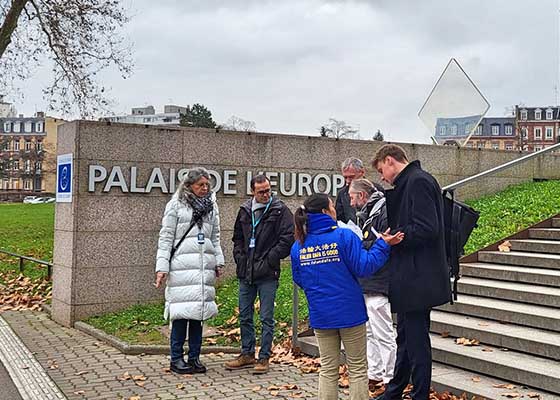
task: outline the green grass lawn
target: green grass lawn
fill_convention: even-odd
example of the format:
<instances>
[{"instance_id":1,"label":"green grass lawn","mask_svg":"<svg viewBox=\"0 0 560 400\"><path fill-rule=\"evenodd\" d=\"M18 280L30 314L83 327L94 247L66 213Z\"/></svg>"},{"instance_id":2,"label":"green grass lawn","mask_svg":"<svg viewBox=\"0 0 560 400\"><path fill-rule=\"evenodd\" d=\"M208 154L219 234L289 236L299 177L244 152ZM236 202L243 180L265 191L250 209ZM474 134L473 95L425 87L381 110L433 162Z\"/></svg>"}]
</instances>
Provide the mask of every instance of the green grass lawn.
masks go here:
<instances>
[{"instance_id":1,"label":"green grass lawn","mask_svg":"<svg viewBox=\"0 0 560 400\"><path fill-rule=\"evenodd\" d=\"M495 195L488 196L467 202L481 213L479 226L473 233L465 249L467 254L488 245L553 215L560 213L560 180L536 183L527 183L511 187ZM46 260L52 260L54 205L0 204L0 248L5 249ZM123 311L90 318L87 322L107 332L133 343L166 343L159 329L167 324L163 319L163 305L159 303L133 306ZM238 283L234 277L222 281L217 289L217 300L219 307L219 315L207 323L226 331L237 328L236 310L238 299ZM292 283L290 265L286 262L283 267L276 302L275 318L277 322L277 336L285 335L291 323L292 307ZM8 270L17 271L17 260L9 260L0 256L0 272ZM46 273L46 268L29 265L25 269L26 276L37 277ZM303 294L300 298L300 321L307 319L307 307ZM218 340L217 344L235 344L236 340L233 334L231 338Z\"/></svg>"},{"instance_id":2,"label":"green grass lawn","mask_svg":"<svg viewBox=\"0 0 560 400\"><path fill-rule=\"evenodd\" d=\"M6 250L23 255L32 257L47 261L52 261L54 224L54 204L33 204L11 203L4 204L0 203L0 249ZM6 272L17 271L19 264L19 259L0 254L0 272ZM46 266L25 262L25 275L34 278L46 277L47 273Z\"/></svg>"}]
</instances>

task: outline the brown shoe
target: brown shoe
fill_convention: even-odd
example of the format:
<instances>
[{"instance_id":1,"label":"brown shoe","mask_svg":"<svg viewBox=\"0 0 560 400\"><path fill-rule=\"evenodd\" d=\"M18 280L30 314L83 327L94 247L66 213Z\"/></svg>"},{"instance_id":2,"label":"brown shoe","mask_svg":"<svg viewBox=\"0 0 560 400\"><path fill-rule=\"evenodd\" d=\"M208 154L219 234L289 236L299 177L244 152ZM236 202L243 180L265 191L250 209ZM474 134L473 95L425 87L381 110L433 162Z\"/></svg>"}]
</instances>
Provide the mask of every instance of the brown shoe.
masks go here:
<instances>
[{"instance_id":1,"label":"brown shoe","mask_svg":"<svg viewBox=\"0 0 560 400\"><path fill-rule=\"evenodd\" d=\"M236 359L225 362L224 366L228 370L235 370L248 368L252 368L256 363L255 359L254 354L240 354Z\"/></svg>"},{"instance_id":2,"label":"brown shoe","mask_svg":"<svg viewBox=\"0 0 560 400\"><path fill-rule=\"evenodd\" d=\"M368 382L368 386L370 391L374 392L382 386L383 382L382 380L377 380L369 379Z\"/></svg>"},{"instance_id":3,"label":"brown shoe","mask_svg":"<svg viewBox=\"0 0 560 400\"><path fill-rule=\"evenodd\" d=\"M269 359L259 359L255 365L253 369L253 374L264 374L268 372L269 370Z\"/></svg>"}]
</instances>

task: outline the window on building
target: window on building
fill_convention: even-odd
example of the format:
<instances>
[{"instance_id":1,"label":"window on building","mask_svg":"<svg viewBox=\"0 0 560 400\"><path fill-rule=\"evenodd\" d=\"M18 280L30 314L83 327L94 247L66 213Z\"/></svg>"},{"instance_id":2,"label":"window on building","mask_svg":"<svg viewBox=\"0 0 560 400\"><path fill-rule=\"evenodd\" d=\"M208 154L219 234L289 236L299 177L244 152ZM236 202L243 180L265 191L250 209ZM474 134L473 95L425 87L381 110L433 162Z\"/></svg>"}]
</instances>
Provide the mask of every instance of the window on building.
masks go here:
<instances>
[{"instance_id":1,"label":"window on building","mask_svg":"<svg viewBox=\"0 0 560 400\"><path fill-rule=\"evenodd\" d=\"M27 179L25 179L24 182L24 190L31 190L31 180Z\"/></svg>"},{"instance_id":2,"label":"window on building","mask_svg":"<svg viewBox=\"0 0 560 400\"><path fill-rule=\"evenodd\" d=\"M37 122L35 125L35 131L38 132L44 132L44 123L42 122Z\"/></svg>"},{"instance_id":3,"label":"window on building","mask_svg":"<svg viewBox=\"0 0 560 400\"><path fill-rule=\"evenodd\" d=\"M505 150L513 150L513 143L508 142L508 143L505 144Z\"/></svg>"},{"instance_id":4,"label":"window on building","mask_svg":"<svg viewBox=\"0 0 560 400\"><path fill-rule=\"evenodd\" d=\"M30 172L31 168L31 161L29 160L25 160L24 163L24 169L26 172Z\"/></svg>"},{"instance_id":5,"label":"window on building","mask_svg":"<svg viewBox=\"0 0 560 400\"><path fill-rule=\"evenodd\" d=\"M485 143L484 141L480 141L477 146L479 150L480 149L481 149L485 147Z\"/></svg>"},{"instance_id":6,"label":"window on building","mask_svg":"<svg viewBox=\"0 0 560 400\"><path fill-rule=\"evenodd\" d=\"M536 109L538 110L535 110L535 120L541 120L542 115L542 111L540 109Z\"/></svg>"},{"instance_id":7,"label":"window on building","mask_svg":"<svg viewBox=\"0 0 560 400\"><path fill-rule=\"evenodd\" d=\"M553 118L553 110L549 110L551 109L547 110L546 111L546 119L548 120L552 120Z\"/></svg>"},{"instance_id":8,"label":"window on building","mask_svg":"<svg viewBox=\"0 0 560 400\"><path fill-rule=\"evenodd\" d=\"M18 133L21 132L21 123L19 122L14 122L13 125L13 131L14 133Z\"/></svg>"},{"instance_id":9,"label":"window on building","mask_svg":"<svg viewBox=\"0 0 560 400\"><path fill-rule=\"evenodd\" d=\"M466 145L467 148L472 148L473 147L473 143L472 142L468 142Z\"/></svg>"},{"instance_id":10,"label":"window on building","mask_svg":"<svg viewBox=\"0 0 560 400\"><path fill-rule=\"evenodd\" d=\"M492 125L491 128L491 134L494 135L499 135L500 133L500 126L498 125Z\"/></svg>"},{"instance_id":11,"label":"window on building","mask_svg":"<svg viewBox=\"0 0 560 400\"><path fill-rule=\"evenodd\" d=\"M9 181L8 179L4 179L3 182L3 189L7 189L5 190L9 189Z\"/></svg>"},{"instance_id":12,"label":"window on building","mask_svg":"<svg viewBox=\"0 0 560 400\"><path fill-rule=\"evenodd\" d=\"M480 135L478 136L482 135L483 131L483 127L482 125L478 125L475 131L475 135Z\"/></svg>"},{"instance_id":13,"label":"window on building","mask_svg":"<svg viewBox=\"0 0 560 400\"><path fill-rule=\"evenodd\" d=\"M521 120L526 121L528 116L528 114L527 110L522 110L521 113Z\"/></svg>"},{"instance_id":14,"label":"window on building","mask_svg":"<svg viewBox=\"0 0 560 400\"><path fill-rule=\"evenodd\" d=\"M8 133L11 132L11 123L7 122L5 123L4 124L4 132Z\"/></svg>"},{"instance_id":15,"label":"window on building","mask_svg":"<svg viewBox=\"0 0 560 400\"><path fill-rule=\"evenodd\" d=\"M14 139L13 146L13 151L19 151L20 149L20 140L18 139Z\"/></svg>"},{"instance_id":16,"label":"window on building","mask_svg":"<svg viewBox=\"0 0 560 400\"><path fill-rule=\"evenodd\" d=\"M499 150L499 142L492 142L492 149L497 150Z\"/></svg>"},{"instance_id":17,"label":"window on building","mask_svg":"<svg viewBox=\"0 0 560 400\"><path fill-rule=\"evenodd\" d=\"M528 137L528 131L527 127L522 127L521 130L522 134L522 138L527 139Z\"/></svg>"},{"instance_id":18,"label":"window on building","mask_svg":"<svg viewBox=\"0 0 560 400\"><path fill-rule=\"evenodd\" d=\"M464 133L465 135L469 135L471 131L472 127L472 124L466 124L465 127Z\"/></svg>"},{"instance_id":19,"label":"window on building","mask_svg":"<svg viewBox=\"0 0 560 400\"><path fill-rule=\"evenodd\" d=\"M546 140L551 140L553 139L553 135L554 129L553 127L548 127L548 125L545 129L545 136Z\"/></svg>"},{"instance_id":20,"label":"window on building","mask_svg":"<svg viewBox=\"0 0 560 400\"><path fill-rule=\"evenodd\" d=\"M35 170L37 171L41 171L42 167L42 163L41 161L37 161L35 164Z\"/></svg>"},{"instance_id":21,"label":"window on building","mask_svg":"<svg viewBox=\"0 0 560 400\"><path fill-rule=\"evenodd\" d=\"M10 149L10 143L7 139L6 142L5 140L2 146L2 150L5 151L9 151Z\"/></svg>"},{"instance_id":22,"label":"window on building","mask_svg":"<svg viewBox=\"0 0 560 400\"><path fill-rule=\"evenodd\" d=\"M42 151L43 149L43 142L41 141L37 141L36 144L36 150L38 151Z\"/></svg>"},{"instance_id":23,"label":"window on building","mask_svg":"<svg viewBox=\"0 0 560 400\"><path fill-rule=\"evenodd\" d=\"M24 132L29 133L33 132L32 131L32 122L28 121L30 122L25 122L24 127Z\"/></svg>"},{"instance_id":24,"label":"window on building","mask_svg":"<svg viewBox=\"0 0 560 400\"><path fill-rule=\"evenodd\" d=\"M539 127L535 127L534 130L534 136L535 140L542 140L542 128Z\"/></svg>"},{"instance_id":25,"label":"window on building","mask_svg":"<svg viewBox=\"0 0 560 400\"><path fill-rule=\"evenodd\" d=\"M451 135L457 135L457 125L453 124L452 126L451 124Z\"/></svg>"},{"instance_id":26,"label":"window on building","mask_svg":"<svg viewBox=\"0 0 560 400\"><path fill-rule=\"evenodd\" d=\"M445 125L441 125L439 128L439 134L443 136L446 134L446 127Z\"/></svg>"},{"instance_id":27,"label":"window on building","mask_svg":"<svg viewBox=\"0 0 560 400\"><path fill-rule=\"evenodd\" d=\"M534 151L538 151L542 150L542 146L538 145L535 145L534 147Z\"/></svg>"},{"instance_id":28,"label":"window on building","mask_svg":"<svg viewBox=\"0 0 560 400\"><path fill-rule=\"evenodd\" d=\"M31 140L25 140L25 142L24 147L25 151L30 151L32 146L32 144Z\"/></svg>"},{"instance_id":29,"label":"window on building","mask_svg":"<svg viewBox=\"0 0 560 400\"><path fill-rule=\"evenodd\" d=\"M513 135L513 126L509 124L507 124L503 127L505 127L505 135Z\"/></svg>"},{"instance_id":30,"label":"window on building","mask_svg":"<svg viewBox=\"0 0 560 400\"><path fill-rule=\"evenodd\" d=\"M20 168L19 160L14 160L13 163L13 169L15 170L19 170Z\"/></svg>"}]
</instances>

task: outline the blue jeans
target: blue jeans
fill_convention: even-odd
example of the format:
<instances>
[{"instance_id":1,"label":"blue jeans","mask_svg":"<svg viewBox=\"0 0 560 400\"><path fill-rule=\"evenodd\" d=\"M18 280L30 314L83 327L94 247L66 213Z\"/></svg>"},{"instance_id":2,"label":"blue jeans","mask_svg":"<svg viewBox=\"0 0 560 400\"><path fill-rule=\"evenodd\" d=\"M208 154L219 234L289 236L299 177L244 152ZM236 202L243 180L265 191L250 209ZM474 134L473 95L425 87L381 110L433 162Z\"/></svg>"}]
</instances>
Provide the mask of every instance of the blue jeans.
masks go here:
<instances>
[{"instance_id":1,"label":"blue jeans","mask_svg":"<svg viewBox=\"0 0 560 400\"><path fill-rule=\"evenodd\" d=\"M270 358L274 331L274 305L278 281L272 280L250 284L241 279L239 282L239 318L241 334L242 354L251 354L255 353L255 348L256 340L253 317L254 313L254 304L258 294L260 304L260 319L262 327L261 346L258 358L262 360Z\"/></svg>"},{"instance_id":2,"label":"blue jeans","mask_svg":"<svg viewBox=\"0 0 560 400\"><path fill-rule=\"evenodd\" d=\"M174 362L183 358L184 349L183 348L185 342L187 331L187 324L188 326L188 359L190 360L198 358L200 354L202 341L202 321L195 320L177 319L172 322L172 326L170 338L170 351L171 361Z\"/></svg>"}]
</instances>

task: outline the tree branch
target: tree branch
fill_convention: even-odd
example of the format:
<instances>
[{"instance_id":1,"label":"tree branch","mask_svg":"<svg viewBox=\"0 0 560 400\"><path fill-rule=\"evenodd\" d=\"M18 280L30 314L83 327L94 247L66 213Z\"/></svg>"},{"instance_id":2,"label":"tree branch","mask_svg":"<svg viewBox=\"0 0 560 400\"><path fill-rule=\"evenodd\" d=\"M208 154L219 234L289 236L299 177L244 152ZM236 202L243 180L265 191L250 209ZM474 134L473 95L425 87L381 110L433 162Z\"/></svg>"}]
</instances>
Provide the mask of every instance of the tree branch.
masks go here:
<instances>
[{"instance_id":1,"label":"tree branch","mask_svg":"<svg viewBox=\"0 0 560 400\"><path fill-rule=\"evenodd\" d=\"M18 20L26 5L29 0L14 0L12 4L0 29L0 59L1 59L6 49L11 42L11 38L12 34L17 27Z\"/></svg>"}]
</instances>

